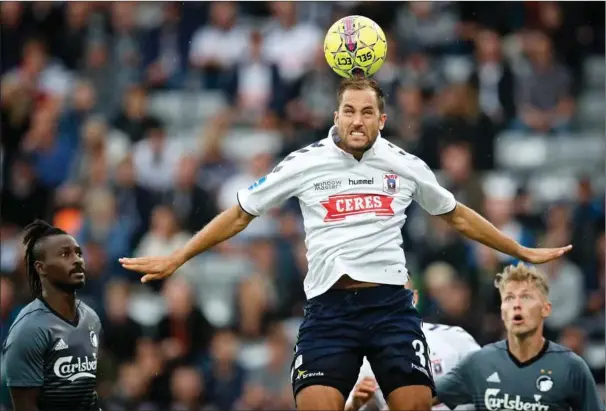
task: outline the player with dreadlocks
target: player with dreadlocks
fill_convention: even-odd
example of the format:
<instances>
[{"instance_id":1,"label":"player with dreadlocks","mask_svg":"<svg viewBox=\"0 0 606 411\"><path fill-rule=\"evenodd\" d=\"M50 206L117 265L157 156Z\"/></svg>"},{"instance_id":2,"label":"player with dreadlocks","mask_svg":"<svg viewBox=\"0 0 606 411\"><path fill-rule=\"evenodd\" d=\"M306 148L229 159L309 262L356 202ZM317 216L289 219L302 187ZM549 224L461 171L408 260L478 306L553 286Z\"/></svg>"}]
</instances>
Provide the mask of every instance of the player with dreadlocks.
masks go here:
<instances>
[{"instance_id":1,"label":"player with dreadlocks","mask_svg":"<svg viewBox=\"0 0 606 411\"><path fill-rule=\"evenodd\" d=\"M99 335L101 331L99 316L88 306L76 298L76 291L85 285L85 265L81 248L73 237L65 232L42 221L37 220L26 227L24 239L26 268L34 300L19 313L10 329L3 348L2 375L10 391L15 411L53 411L57 410L92 411L99 410L97 395L95 391Z\"/></svg>"}]
</instances>

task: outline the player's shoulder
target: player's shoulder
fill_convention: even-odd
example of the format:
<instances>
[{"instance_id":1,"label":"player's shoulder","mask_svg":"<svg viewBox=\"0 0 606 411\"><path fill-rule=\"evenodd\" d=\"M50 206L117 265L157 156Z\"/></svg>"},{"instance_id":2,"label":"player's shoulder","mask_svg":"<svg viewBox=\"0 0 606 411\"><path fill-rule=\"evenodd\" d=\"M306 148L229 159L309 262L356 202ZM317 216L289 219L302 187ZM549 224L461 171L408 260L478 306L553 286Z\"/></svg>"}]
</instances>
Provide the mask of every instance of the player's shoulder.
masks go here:
<instances>
[{"instance_id":1,"label":"player's shoulder","mask_svg":"<svg viewBox=\"0 0 606 411\"><path fill-rule=\"evenodd\" d=\"M98 322L100 323L100 318L96 311L82 300L78 300L77 303L78 303L78 307L81 312L83 316L87 321Z\"/></svg>"},{"instance_id":2,"label":"player's shoulder","mask_svg":"<svg viewBox=\"0 0 606 411\"><path fill-rule=\"evenodd\" d=\"M48 328L47 323L51 314L52 314L46 305L38 299L34 299L34 300L21 309L10 327L8 332L7 341L13 340L23 335L27 335L31 336L33 332L44 334Z\"/></svg>"},{"instance_id":3,"label":"player's shoulder","mask_svg":"<svg viewBox=\"0 0 606 411\"><path fill-rule=\"evenodd\" d=\"M328 137L291 152L276 165L271 173L288 172L291 174L295 174L306 171L327 160L328 147L329 144Z\"/></svg>"},{"instance_id":4,"label":"player's shoulder","mask_svg":"<svg viewBox=\"0 0 606 411\"><path fill-rule=\"evenodd\" d=\"M581 357L569 348L556 343L552 341L548 341L548 346L545 352L546 354L557 355L558 357L558 361L563 361L567 362L572 365L578 365L586 363Z\"/></svg>"},{"instance_id":5,"label":"player's shoulder","mask_svg":"<svg viewBox=\"0 0 606 411\"><path fill-rule=\"evenodd\" d=\"M382 137L378 142L377 150L379 151L381 161L386 162L389 167L393 169L400 170L408 174L415 175L431 172L431 170L426 163L419 157L405 150L394 143Z\"/></svg>"}]
</instances>

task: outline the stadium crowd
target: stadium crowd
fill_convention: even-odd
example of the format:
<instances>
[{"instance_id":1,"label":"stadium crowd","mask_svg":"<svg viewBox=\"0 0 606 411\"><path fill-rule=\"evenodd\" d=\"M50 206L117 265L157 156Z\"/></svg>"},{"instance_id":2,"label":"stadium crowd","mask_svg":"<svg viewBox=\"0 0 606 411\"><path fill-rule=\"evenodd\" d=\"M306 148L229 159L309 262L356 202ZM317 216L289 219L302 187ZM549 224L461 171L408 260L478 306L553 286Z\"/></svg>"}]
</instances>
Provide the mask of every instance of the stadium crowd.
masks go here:
<instances>
[{"instance_id":1,"label":"stadium crowd","mask_svg":"<svg viewBox=\"0 0 606 411\"><path fill-rule=\"evenodd\" d=\"M294 342L304 303L305 247L298 203L290 201L270 215L256 219L245 233L184 265L169 281L141 285L138 276L119 267L118 257L165 254L180 247L220 211L236 203L235 191L252 183L289 152L324 137L333 120L337 76L326 66L322 49L323 33L338 17L357 13L374 19L388 35L388 59L376 77L389 96L388 122L383 136L425 160L455 196L525 245L553 247L574 243L570 256L541 267L550 277L553 313L547 322L547 336L574 350L587 361L598 383L604 384L605 263L604 210L604 3L508 2L388 2L131 3L127 2L1 2L1 161L2 165L0 289L0 343L19 310L30 301L22 256L21 229L39 217L73 234L85 249L88 283L78 296L97 310L103 320L102 355L99 365L99 392L107 410L293 409L290 369ZM430 219L413 204L403 233L408 265L421 296L419 308L428 321L462 326L483 345L504 336L492 277L512 259L466 242L438 219ZM10 408L6 386L2 388L2 405Z\"/></svg>"}]
</instances>

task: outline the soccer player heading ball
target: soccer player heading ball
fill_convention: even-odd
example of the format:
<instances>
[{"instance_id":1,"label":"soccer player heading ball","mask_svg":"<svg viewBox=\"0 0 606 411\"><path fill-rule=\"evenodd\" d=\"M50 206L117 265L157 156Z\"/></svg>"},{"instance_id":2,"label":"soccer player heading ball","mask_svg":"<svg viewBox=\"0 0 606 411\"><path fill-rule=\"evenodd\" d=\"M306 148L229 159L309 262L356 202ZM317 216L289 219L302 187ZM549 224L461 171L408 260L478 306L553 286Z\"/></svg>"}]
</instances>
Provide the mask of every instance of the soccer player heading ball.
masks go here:
<instances>
[{"instance_id":1,"label":"soccer player heading ball","mask_svg":"<svg viewBox=\"0 0 606 411\"><path fill-rule=\"evenodd\" d=\"M543 263L559 257L570 250L571 246L553 249L533 249L524 247L502 233L477 213L455 200L452 194L438 184L433 173L422 160L391 144L379 135L387 119L383 92L373 79L344 79L337 92L337 109L334 114L334 124L326 138L290 154L266 176L236 194L239 204L221 213L199 232L180 250L169 256L119 259L124 267L144 274L142 282L168 277L188 260L239 233L256 217L281 204L291 196L299 199L304 220L309 270L304 282L307 301L304 320L300 328L291 376L297 408L307 410L341 410L356 381L363 357L367 357L390 408L397 410L430 410L435 389L429 363L428 348L421 326L421 319L413 303L413 293L403 286L409 281L402 244L401 229L406 219L405 209L414 201L431 214L444 220L463 235L516 258L533 263Z\"/></svg>"},{"instance_id":2,"label":"soccer player heading ball","mask_svg":"<svg viewBox=\"0 0 606 411\"><path fill-rule=\"evenodd\" d=\"M25 261L34 300L21 310L10 329L2 350L2 376L10 390L15 411L52 411L56 410L85 411L99 411L97 395L95 390L98 352L101 327L99 317L89 306L76 299L75 292L85 285L85 265L80 247L73 237L65 232L42 221L36 221L25 228Z\"/></svg>"}]
</instances>

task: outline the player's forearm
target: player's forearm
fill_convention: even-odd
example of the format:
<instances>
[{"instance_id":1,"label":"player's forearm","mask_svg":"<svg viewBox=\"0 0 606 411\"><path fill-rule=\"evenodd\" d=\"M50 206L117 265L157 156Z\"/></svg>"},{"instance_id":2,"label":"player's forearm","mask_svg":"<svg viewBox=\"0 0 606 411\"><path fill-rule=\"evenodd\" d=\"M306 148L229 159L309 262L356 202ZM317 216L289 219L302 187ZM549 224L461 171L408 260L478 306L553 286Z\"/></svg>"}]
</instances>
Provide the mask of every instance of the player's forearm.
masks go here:
<instances>
[{"instance_id":1,"label":"player's forearm","mask_svg":"<svg viewBox=\"0 0 606 411\"><path fill-rule=\"evenodd\" d=\"M521 250L524 248L518 243L500 231L488 221L476 212L463 204L458 203L454 211L441 217L453 228L463 235L496 250L517 258L521 258Z\"/></svg>"},{"instance_id":2,"label":"player's forearm","mask_svg":"<svg viewBox=\"0 0 606 411\"><path fill-rule=\"evenodd\" d=\"M234 236L246 228L247 226L254 217L247 213L238 205L236 205L224 211L218 215L208 224L191 238L182 249L175 253L175 257L181 265L197 255Z\"/></svg>"}]
</instances>

